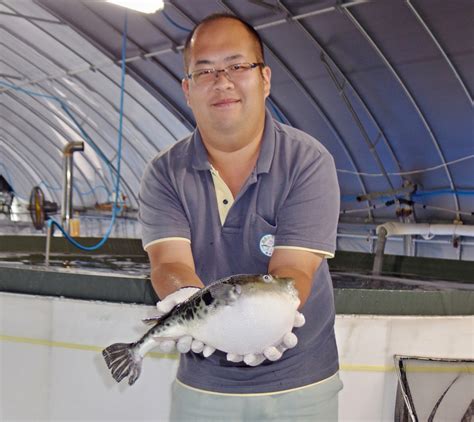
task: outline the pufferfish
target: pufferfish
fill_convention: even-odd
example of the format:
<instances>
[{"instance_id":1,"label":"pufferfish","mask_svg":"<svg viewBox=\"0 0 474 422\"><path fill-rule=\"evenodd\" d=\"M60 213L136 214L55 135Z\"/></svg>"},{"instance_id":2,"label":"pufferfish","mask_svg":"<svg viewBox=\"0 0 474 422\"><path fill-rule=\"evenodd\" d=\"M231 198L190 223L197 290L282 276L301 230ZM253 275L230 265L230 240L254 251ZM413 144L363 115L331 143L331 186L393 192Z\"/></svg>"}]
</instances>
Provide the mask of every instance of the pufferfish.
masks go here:
<instances>
[{"instance_id":1,"label":"pufferfish","mask_svg":"<svg viewBox=\"0 0 474 422\"><path fill-rule=\"evenodd\" d=\"M163 340L176 340L183 336L188 335L218 350L237 355L260 354L268 347L280 344L284 335L292 331L296 311L300 303L293 279L268 275L235 275L215 282L200 290L183 302L177 305L168 313L156 318L151 318L143 321L153 324L153 327L134 343L115 343L104 349L102 355L115 380L119 382L127 376L129 385L133 385L140 375L143 357Z\"/></svg>"}]
</instances>

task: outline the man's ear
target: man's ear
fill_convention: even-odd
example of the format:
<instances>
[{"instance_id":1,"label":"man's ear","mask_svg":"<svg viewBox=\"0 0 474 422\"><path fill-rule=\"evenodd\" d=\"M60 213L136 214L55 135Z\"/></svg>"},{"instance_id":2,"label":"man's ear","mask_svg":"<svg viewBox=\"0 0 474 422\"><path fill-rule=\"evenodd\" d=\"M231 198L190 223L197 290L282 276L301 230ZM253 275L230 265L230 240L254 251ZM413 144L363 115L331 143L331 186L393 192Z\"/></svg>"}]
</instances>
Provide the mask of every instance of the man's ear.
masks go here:
<instances>
[{"instance_id":1,"label":"man's ear","mask_svg":"<svg viewBox=\"0 0 474 422\"><path fill-rule=\"evenodd\" d=\"M183 78L181 82L181 86L186 99L187 105L190 106L189 95L189 81L187 78Z\"/></svg>"},{"instance_id":2,"label":"man's ear","mask_svg":"<svg viewBox=\"0 0 474 422\"><path fill-rule=\"evenodd\" d=\"M266 99L269 96L271 87L271 71L270 67L266 66L262 69L263 84L264 88L264 95Z\"/></svg>"}]
</instances>

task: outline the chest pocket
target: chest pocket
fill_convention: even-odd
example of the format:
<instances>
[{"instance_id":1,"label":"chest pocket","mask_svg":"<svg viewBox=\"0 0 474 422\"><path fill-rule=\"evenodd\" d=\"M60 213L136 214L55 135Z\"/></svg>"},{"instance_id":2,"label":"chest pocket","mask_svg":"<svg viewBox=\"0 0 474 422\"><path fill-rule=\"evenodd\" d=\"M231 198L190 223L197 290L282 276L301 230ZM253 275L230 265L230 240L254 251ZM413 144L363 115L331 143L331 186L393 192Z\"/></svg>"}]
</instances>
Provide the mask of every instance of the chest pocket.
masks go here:
<instances>
[{"instance_id":1,"label":"chest pocket","mask_svg":"<svg viewBox=\"0 0 474 422\"><path fill-rule=\"evenodd\" d=\"M246 246L248 249L248 253L252 259L267 265L273 253L273 249L275 241L275 235L277 230L277 226L269 223L264 218L259 215L254 213L251 216L249 220L249 224L247 228L248 232L247 238L249 241Z\"/></svg>"}]
</instances>

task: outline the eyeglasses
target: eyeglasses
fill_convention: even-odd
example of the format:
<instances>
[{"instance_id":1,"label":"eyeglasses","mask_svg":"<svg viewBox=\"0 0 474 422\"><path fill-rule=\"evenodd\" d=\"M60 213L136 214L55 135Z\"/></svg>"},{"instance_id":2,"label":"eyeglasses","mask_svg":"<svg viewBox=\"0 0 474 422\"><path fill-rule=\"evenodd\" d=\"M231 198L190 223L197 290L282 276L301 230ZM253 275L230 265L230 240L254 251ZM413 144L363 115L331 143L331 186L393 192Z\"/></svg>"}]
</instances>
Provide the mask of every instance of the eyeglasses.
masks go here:
<instances>
[{"instance_id":1,"label":"eyeglasses","mask_svg":"<svg viewBox=\"0 0 474 422\"><path fill-rule=\"evenodd\" d=\"M195 84L205 84L210 83L216 80L220 72L224 72L229 80L234 81L241 77L250 70L259 67L263 67L266 65L262 62L256 62L254 63L238 63L227 66L221 69L209 68L196 70L186 75L187 79L191 79Z\"/></svg>"}]
</instances>

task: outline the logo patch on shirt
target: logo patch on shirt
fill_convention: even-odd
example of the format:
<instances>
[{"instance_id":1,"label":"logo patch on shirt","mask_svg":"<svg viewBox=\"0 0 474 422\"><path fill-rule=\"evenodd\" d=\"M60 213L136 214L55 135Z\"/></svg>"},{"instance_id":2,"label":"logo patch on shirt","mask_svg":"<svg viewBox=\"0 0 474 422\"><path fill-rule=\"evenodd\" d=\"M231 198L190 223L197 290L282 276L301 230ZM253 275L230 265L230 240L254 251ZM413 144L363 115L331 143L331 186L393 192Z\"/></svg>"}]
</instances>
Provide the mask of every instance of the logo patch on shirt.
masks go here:
<instances>
[{"instance_id":1,"label":"logo patch on shirt","mask_svg":"<svg viewBox=\"0 0 474 422\"><path fill-rule=\"evenodd\" d=\"M265 255L271 257L273 253L274 248L275 236L271 234L267 234L262 236L259 243L260 251Z\"/></svg>"}]
</instances>

